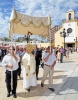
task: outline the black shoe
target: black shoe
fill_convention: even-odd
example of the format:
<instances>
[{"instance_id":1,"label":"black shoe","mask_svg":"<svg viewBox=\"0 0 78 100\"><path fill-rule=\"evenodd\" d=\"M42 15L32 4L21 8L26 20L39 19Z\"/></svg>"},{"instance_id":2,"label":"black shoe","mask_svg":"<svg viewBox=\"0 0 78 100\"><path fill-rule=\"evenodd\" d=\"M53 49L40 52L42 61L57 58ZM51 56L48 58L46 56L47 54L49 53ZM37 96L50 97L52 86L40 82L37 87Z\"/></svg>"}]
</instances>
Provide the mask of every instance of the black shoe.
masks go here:
<instances>
[{"instance_id":1,"label":"black shoe","mask_svg":"<svg viewBox=\"0 0 78 100\"><path fill-rule=\"evenodd\" d=\"M10 97L10 93L7 93L7 97Z\"/></svg>"},{"instance_id":2,"label":"black shoe","mask_svg":"<svg viewBox=\"0 0 78 100\"><path fill-rule=\"evenodd\" d=\"M36 76L37 81L38 80L38 76Z\"/></svg>"},{"instance_id":3,"label":"black shoe","mask_svg":"<svg viewBox=\"0 0 78 100\"><path fill-rule=\"evenodd\" d=\"M38 76L37 79L38 81Z\"/></svg>"},{"instance_id":4,"label":"black shoe","mask_svg":"<svg viewBox=\"0 0 78 100\"><path fill-rule=\"evenodd\" d=\"M30 92L30 89L27 89L28 92Z\"/></svg>"},{"instance_id":5,"label":"black shoe","mask_svg":"<svg viewBox=\"0 0 78 100\"><path fill-rule=\"evenodd\" d=\"M16 94L13 94L13 97L16 98L17 98Z\"/></svg>"},{"instance_id":6,"label":"black shoe","mask_svg":"<svg viewBox=\"0 0 78 100\"><path fill-rule=\"evenodd\" d=\"M45 84L41 83L41 87L44 87L44 85Z\"/></svg>"},{"instance_id":7,"label":"black shoe","mask_svg":"<svg viewBox=\"0 0 78 100\"><path fill-rule=\"evenodd\" d=\"M52 88L48 88L49 90L54 91L56 91Z\"/></svg>"}]
</instances>

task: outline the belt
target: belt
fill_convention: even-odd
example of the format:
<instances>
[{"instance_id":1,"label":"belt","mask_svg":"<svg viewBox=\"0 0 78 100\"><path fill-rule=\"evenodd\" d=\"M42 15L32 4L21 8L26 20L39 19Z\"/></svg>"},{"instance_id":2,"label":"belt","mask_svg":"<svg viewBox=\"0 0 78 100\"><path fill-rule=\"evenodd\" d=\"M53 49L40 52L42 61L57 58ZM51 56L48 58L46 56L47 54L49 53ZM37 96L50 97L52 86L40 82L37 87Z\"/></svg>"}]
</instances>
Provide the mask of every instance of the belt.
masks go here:
<instances>
[{"instance_id":1,"label":"belt","mask_svg":"<svg viewBox=\"0 0 78 100\"><path fill-rule=\"evenodd\" d=\"M50 67L50 65L44 64L45 65L49 67Z\"/></svg>"}]
</instances>

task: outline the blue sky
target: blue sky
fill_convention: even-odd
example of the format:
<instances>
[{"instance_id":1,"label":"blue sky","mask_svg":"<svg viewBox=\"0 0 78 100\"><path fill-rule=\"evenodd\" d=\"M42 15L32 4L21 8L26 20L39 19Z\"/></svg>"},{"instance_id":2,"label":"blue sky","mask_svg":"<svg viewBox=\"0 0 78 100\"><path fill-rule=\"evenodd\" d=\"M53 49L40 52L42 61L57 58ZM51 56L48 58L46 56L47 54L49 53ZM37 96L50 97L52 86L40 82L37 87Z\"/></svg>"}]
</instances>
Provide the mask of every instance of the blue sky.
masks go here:
<instances>
[{"instance_id":1,"label":"blue sky","mask_svg":"<svg viewBox=\"0 0 78 100\"><path fill-rule=\"evenodd\" d=\"M29 15L38 16L36 15L41 16L48 16L49 13L52 19L52 27L56 25L61 25L63 19L65 19L65 12L69 10L70 8L74 10L75 10L76 14L76 17L78 17L78 0L0 0L0 37L8 36L9 22L10 16L12 9L13 5L15 9L16 10L22 13Z\"/></svg>"}]
</instances>

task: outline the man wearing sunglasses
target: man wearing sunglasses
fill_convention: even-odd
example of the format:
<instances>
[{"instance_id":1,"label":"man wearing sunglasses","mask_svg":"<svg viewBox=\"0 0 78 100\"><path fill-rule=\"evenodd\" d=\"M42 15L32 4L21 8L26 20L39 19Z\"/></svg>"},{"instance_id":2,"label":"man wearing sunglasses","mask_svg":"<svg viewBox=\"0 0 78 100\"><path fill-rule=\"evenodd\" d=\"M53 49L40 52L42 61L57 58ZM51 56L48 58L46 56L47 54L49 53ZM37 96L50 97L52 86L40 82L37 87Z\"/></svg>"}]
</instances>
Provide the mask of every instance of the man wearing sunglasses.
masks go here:
<instances>
[{"instance_id":1,"label":"man wearing sunglasses","mask_svg":"<svg viewBox=\"0 0 78 100\"><path fill-rule=\"evenodd\" d=\"M16 95L17 79L17 74L18 70L17 72L18 67L18 63L20 59L18 54L15 54L15 48L13 46L9 48L9 53L6 55L4 57L2 61L2 66L6 68L6 78L5 82L6 80L7 93L7 97L10 97L11 88L11 84L13 84L12 89L12 93L14 98L18 97ZM14 77L11 77L11 72L11 70L13 74L12 75ZM11 83L11 78L13 79L13 83Z\"/></svg>"}]
</instances>

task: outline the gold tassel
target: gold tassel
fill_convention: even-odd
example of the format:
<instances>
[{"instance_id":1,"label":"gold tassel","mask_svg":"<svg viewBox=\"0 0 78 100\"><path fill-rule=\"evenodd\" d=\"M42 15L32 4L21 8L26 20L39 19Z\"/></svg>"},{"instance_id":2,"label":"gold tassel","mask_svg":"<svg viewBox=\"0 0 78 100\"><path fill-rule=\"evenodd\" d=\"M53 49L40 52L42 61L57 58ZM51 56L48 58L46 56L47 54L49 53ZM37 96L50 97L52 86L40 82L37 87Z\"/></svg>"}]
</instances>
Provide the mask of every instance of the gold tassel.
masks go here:
<instances>
[{"instance_id":1,"label":"gold tassel","mask_svg":"<svg viewBox=\"0 0 78 100\"><path fill-rule=\"evenodd\" d=\"M28 73L25 75L28 76Z\"/></svg>"},{"instance_id":2,"label":"gold tassel","mask_svg":"<svg viewBox=\"0 0 78 100\"><path fill-rule=\"evenodd\" d=\"M35 72L32 73L35 74Z\"/></svg>"}]
</instances>

